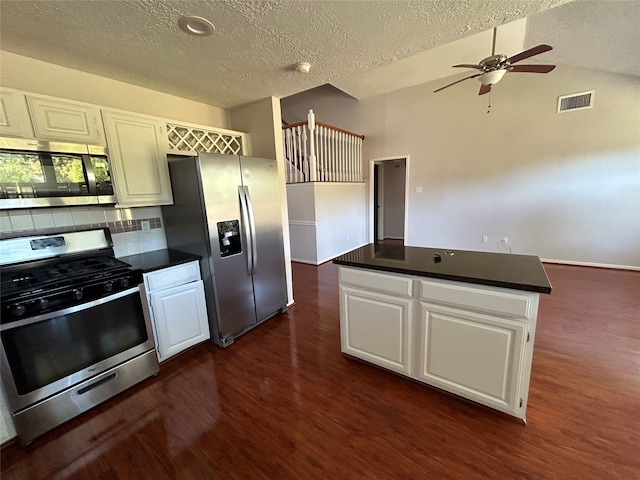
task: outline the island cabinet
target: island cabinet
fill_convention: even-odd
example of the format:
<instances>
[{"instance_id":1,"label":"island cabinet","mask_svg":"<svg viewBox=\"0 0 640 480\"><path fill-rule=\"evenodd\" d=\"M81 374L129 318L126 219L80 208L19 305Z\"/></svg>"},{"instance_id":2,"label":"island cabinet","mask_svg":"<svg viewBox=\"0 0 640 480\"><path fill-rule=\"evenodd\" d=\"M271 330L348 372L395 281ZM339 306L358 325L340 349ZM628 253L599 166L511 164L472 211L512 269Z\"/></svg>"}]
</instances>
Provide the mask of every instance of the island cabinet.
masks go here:
<instances>
[{"instance_id":1,"label":"island cabinet","mask_svg":"<svg viewBox=\"0 0 640 480\"><path fill-rule=\"evenodd\" d=\"M342 351L358 358L402 374L411 375L412 368L412 344L413 316L414 302L412 298L412 279L401 276L395 276L347 268L340 268L341 330L341 339Z\"/></svg>"},{"instance_id":2,"label":"island cabinet","mask_svg":"<svg viewBox=\"0 0 640 480\"><path fill-rule=\"evenodd\" d=\"M346 254L334 260L339 266L341 348L344 353L424 383L482 404L525 420L539 299L540 293L549 293L551 289L538 257L497 259L498 262L514 262L516 269L531 268L533 273L528 280L532 285L463 276L465 253L460 253L455 265L451 259L443 268L441 257L437 259L435 266L426 262L415 249L403 257L396 252L390 261L381 260L380 252L367 260L367 251L361 249L354 254ZM465 281L432 278L431 275L444 276L447 268ZM413 257L424 267L407 267ZM481 282L501 283L507 286L486 285ZM485 264L488 257L484 256L476 263ZM389 271L394 263L400 272ZM473 259L466 255L471 266Z\"/></svg>"},{"instance_id":3,"label":"island cabinet","mask_svg":"<svg viewBox=\"0 0 640 480\"><path fill-rule=\"evenodd\" d=\"M186 349L210 338L210 333L204 293L203 283L201 279L198 260L166 268L144 274L144 294L147 298L146 313L150 318L155 336L158 359L161 362Z\"/></svg>"},{"instance_id":4,"label":"island cabinet","mask_svg":"<svg viewBox=\"0 0 640 480\"><path fill-rule=\"evenodd\" d=\"M127 207L153 206L173 203L171 187L166 153L169 149L165 122L158 118L117 110L103 109L102 112L109 151L114 185L118 206Z\"/></svg>"},{"instance_id":5,"label":"island cabinet","mask_svg":"<svg viewBox=\"0 0 640 480\"><path fill-rule=\"evenodd\" d=\"M520 418L525 418L539 294L530 292L516 292L496 287L472 286L463 283L440 280L428 280L407 275L368 271L363 269L340 267L340 330L342 351L347 354Z\"/></svg>"},{"instance_id":6,"label":"island cabinet","mask_svg":"<svg viewBox=\"0 0 640 480\"><path fill-rule=\"evenodd\" d=\"M419 316L414 329L415 360L414 377L426 383L524 419L527 400L539 293L522 293L494 287L476 286L440 280L419 280Z\"/></svg>"}]
</instances>

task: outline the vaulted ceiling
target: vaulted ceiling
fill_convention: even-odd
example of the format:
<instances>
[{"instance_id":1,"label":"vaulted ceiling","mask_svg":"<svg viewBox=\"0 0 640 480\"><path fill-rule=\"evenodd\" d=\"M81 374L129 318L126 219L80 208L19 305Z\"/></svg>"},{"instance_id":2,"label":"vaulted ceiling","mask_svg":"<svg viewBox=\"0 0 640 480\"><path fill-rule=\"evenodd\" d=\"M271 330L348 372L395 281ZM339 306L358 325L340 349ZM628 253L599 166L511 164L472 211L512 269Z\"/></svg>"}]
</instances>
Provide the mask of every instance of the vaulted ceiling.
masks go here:
<instances>
[{"instance_id":1,"label":"vaulted ceiling","mask_svg":"<svg viewBox=\"0 0 640 480\"><path fill-rule=\"evenodd\" d=\"M499 44L508 55L542 42L555 46L539 61L565 63L640 75L637 22L640 2L628 1L539 0L487 1L462 0L402 1L332 1L162 0L65 0L3 0L0 4L0 49L224 108L228 108L269 96L283 97L330 82L358 99L455 74L449 67L452 63L475 63L490 53L492 28L498 25ZM209 19L216 27L211 37L191 37L178 28L178 19L183 15L197 15ZM312 63L310 74L296 73L294 66L299 60ZM524 18L528 19L511 25L505 24Z\"/></svg>"}]
</instances>

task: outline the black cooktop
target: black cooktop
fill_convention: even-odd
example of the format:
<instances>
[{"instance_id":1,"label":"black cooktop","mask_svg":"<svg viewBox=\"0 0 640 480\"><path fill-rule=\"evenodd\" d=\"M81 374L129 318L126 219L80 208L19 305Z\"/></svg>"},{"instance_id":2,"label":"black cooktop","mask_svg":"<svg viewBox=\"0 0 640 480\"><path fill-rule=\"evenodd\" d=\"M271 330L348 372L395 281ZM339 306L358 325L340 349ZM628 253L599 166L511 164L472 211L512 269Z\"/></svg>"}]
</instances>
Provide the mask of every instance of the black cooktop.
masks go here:
<instances>
[{"instance_id":1,"label":"black cooktop","mask_svg":"<svg viewBox=\"0 0 640 480\"><path fill-rule=\"evenodd\" d=\"M142 274L140 270L132 268L129 264L108 255L89 255L91 256L71 257L36 261L0 267L0 276L2 323L10 322L92 301L139 285L142 281Z\"/></svg>"},{"instance_id":2,"label":"black cooktop","mask_svg":"<svg viewBox=\"0 0 640 480\"><path fill-rule=\"evenodd\" d=\"M90 257L32 262L10 266L5 266L0 269L1 289L2 298L19 294L27 294L35 290L41 291L55 289L66 285L74 286L97 279L110 276L122 271L130 269L130 265L109 256L90 256Z\"/></svg>"}]
</instances>

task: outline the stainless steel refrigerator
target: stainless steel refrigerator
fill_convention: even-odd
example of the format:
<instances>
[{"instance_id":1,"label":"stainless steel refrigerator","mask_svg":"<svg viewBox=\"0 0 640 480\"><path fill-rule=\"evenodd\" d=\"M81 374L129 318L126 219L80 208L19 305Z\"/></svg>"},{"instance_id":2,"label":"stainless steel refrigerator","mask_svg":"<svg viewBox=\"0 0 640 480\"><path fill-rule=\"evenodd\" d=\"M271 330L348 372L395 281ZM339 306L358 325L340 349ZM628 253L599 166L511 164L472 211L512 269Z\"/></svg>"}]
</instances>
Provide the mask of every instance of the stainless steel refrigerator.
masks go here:
<instances>
[{"instance_id":1,"label":"stainless steel refrigerator","mask_svg":"<svg viewBox=\"0 0 640 480\"><path fill-rule=\"evenodd\" d=\"M281 311L286 311L287 297L278 178L276 161L272 159L213 154L201 154L196 157L169 156L169 167L174 200L174 204L162 207L168 247L200 255L212 340L220 346L229 346L236 337Z\"/></svg>"}]
</instances>

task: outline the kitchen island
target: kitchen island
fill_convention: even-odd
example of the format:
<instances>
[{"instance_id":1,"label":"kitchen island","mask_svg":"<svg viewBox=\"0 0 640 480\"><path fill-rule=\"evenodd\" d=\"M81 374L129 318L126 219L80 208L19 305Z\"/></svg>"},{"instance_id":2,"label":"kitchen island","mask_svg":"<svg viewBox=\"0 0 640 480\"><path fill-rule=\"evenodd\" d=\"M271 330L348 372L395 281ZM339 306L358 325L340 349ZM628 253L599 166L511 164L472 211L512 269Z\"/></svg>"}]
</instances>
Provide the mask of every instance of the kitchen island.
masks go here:
<instances>
[{"instance_id":1,"label":"kitchen island","mask_svg":"<svg viewBox=\"0 0 640 480\"><path fill-rule=\"evenodd\" d=\"M525 420L538 307L539 295L551 293L551 286L540 260L535 256L370 244L333 259L339 266L341 345L342 352L381 367Z\"/></svg>"}]
</instances>

